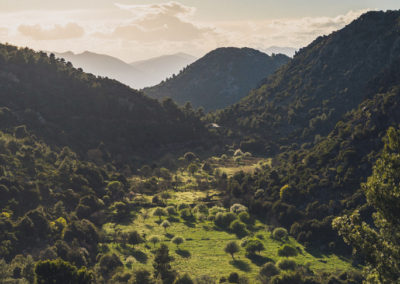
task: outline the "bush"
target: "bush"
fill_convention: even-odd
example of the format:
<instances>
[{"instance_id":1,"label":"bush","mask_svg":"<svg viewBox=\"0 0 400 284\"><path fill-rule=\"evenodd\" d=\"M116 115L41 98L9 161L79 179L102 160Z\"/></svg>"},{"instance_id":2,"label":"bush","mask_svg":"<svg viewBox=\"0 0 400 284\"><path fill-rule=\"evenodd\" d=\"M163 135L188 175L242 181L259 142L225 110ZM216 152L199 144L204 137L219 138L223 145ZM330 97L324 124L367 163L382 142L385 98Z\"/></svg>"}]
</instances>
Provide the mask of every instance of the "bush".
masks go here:
<instances>
[{"instance_id":1,"label":"bush","mask_svg":"<svg viewBox=\"0 0 400 284\"><path fill-rule=\"evenodd\" d=\"M256 239L247 240L247 241L245 245L246 252L250 255L252 255L256 252L260 253L261 251L265 249L264 245L263 244L260 240Z\"/></svg>"},{"instance_id":2,"label":"bush","mask_svg":"<svg viewBox=\"0 0 400 284\"><path fill-rule=\"evenodd\" d=\"M234 254L240 251L240 249L236 242L235 241L232 241L228 242L224 250L226 253L230 254L233 260L234 260Z\"/></svg>"},{"instance_id":3,"label":"bush","mask_svg":"<svg viewBox=\"0 0 400 284\"><path fill-rule=\"evenodd\" d=\"M295 270L297 266L296 262L294 260L288 259L282 259L278 261L277 264L278 267L283 270Z\"/></svg>"},{"instance_id":4,"label":"bush","mask_svg":"<svg viewBox=\"0 0 400 284\"><path fill-rule=\"evenodd\" d=\"M251 223L251 219L249 213L245 212L240 212L238 216L241 221L246 224L250 224Z\"/></svg>"},{"instance_id":5,"label":"bush","mask_svg":"<svg viewBox=\"0 0 400 284\"><path fill-rule=\"evenodd\" d=\"M134 274L134 279L133 284L149 284L153 283L151 279L151 275L150 272L144 269L138 269Z\"/></svg>"},{"instance_id":6,"label":"bush","mask_svg":"<svg viewBox=\"0 0 400 284\"><path fill-rule=\"evenodd\" d=\"M227 228L237 217L236 215L230 212L224 213L220 212L216 214L215 221L214 221L217 226L223 228Z\"/></svg>"},{"instance_id":7,"label":"bush","mask_svg":"<svg viewBox=\"0 0 400 284\"><path fill-rule=\"evenodd\" d=\"M286 229L281 227L277 227L279 228L275 228L272 234L272 235L274 239L282 241L282 240L286 240L288 237L288 233Z\"/></svg>"},{"instance_id":8,"label":"bush","mask_svg":"<svg viewBox=\"0 0 400 284\"><path fill-rule=\"evenodd\" d=\"M189 208L191 207L187 204L183 203L178 205L178 209L179 211L187 208Z\"/></svg>"},{"instance_id":9,"label":"bush","mask_svg":"<svg viewBox=\"0 0 400 284\"><path fill-rule=\"evenodd\" d=\"M241 204L237 203L235 204L233 204L230 208L230 212L232 212L238 214L242 212L247 212L248 210L249 209L245 206Z\"/></svg>"},{"instance_id":10,"label":"bush","mask_svg":"<svg viewBox=\"0 0 400 284\"><path fill-rule=\"evenodd\" d=\"M176 280L175 280L174 284L194 284L193 280L190 277L186 272L184 275L180 277Z\"/></svg>"},{"instance_id":11,"label":"bush","mask_svg":"<svg viewBox=\"0 0 400 284\"><path fill-rule=\"evenodd\" d=\"M278 250L278 255L283 257L287 257L296 256L298 255L298 253L297 249L287 244L286 244Z\"/></svg>"},{"instance_id":12,"label":"bush","mask_svg":"<svg viewBox=\"0 0 400 284\"><path fill-rule=\"evenodd\" d=\"M298 273L296 272L287 272L289 273L284 273L281 275L277 275L272 278L270 282L272 284L295 284L293 283L299 284L304 283L303 277ZM316 282L312 282L310 283L314 283Z\"/></svg>"},{"instance_id":13,"label":"bush","mask_svg":"<svg viewBox=\"0 0 400 284\"><path fill-rule=\"evenodd\" d=\"M174 206L169 206L165 208L167 209L166 210L169 215L177 215L177 212Z\"/></svg>"},{"instance_id":14,"label":"bush","mask_svg":"<svg viewBox=\"0 0 400 284\"><path fill-rule=\"evenodd\" d=\"M265 264L264 265L259 272L260 276L264 277L268 277L268 278L279 274L279 270L275 265L274 263L270 262L269 262Z\"/></svg>"},{"instance_id":15,"label":"bush","mask_svg":"<svg viewBox=\"0 0 400 284\"><path fill-rule=\"evenodd\" d=\"M181 210L180 213L181 218L185 220L185 221L189 221L189 220L193 219L194 215L193 217L191 210L188 208Z\"/></svg>"},{"instance_id":16,"label":"bush","mask_svg":"<svg viewBox=\"0 0 400 284\"><path fill-rule=\"evenodd\" d=\"M230 230L235 233L238 237L242 237L247 235L248 233L247 228L246 230L246 225L242 222L238 220L234 220L230 225Z\"/></svg>"},{"instance_id":17,"label":"bush","mask_svg":"<svg viewBox=\"0 0 400 284\"><path fill-rule=\"evenodd\" d=\"M170 241L177 245L178 249L179 247L179 245L183 243L185 241L183 237L177 236L176 236Z\"/></svg>"},{"instance_id":18,"label":"bush","mask_svg":"<svg viewBox=\"0 0 400 284\"><path fill-rule=\"evenodd\" d=\"M160 221L162 216L166 216L167 214L166 210L163 208L158 207L158 208L155 209L153 213L153 216L158 216L159 218Z\"/></svg>"},{"instance_id":19,"label":"bush","mask_svg":"<svg viewBox=\"0 0 400 284\"><path fill-rule=\"evenodd\" d=\"M232 272L228 277L228 281L231 283L239 283L239 277L238 273L234 272Z\"/></svg>"}]
</instances>

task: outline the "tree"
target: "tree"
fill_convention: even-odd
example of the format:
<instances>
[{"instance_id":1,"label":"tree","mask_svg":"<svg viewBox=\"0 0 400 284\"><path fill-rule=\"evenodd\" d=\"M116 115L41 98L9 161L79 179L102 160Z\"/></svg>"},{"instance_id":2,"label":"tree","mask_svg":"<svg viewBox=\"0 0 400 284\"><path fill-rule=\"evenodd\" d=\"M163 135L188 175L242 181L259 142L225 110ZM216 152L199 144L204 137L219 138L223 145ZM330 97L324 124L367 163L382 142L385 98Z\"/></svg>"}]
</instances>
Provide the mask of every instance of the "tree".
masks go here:
<instances>
[{"instance_id":1,"label":"tree","mask_svg":"<svg viewBox=\"0 0 400 284\"><path fill-rule=\"evenodd\" d=\"M279 270L272 262L268 262L261 268L259 273L261 277L268 277L268 278L279 274Z\"/></svg>"},{"instance_id":2,"label":"tree","mask_svg":"<svg viewBox=\"0 0 400 284\"><path fill-rule=\"evenodd\" d=\"M66 284L87 284L91 283L93 277L91 273L87 271L85 267L79 269L68 262L58 259L56 260L51 260L39 261L36 265L35 269L36 279L36 283L41 284L55 283Z\"/></svg>"},{"instance_id":3,"label":"tree","mask_svg":"<svg viewBox=\"0 0 400 284\"><path fill-rule=\"evenodd\" d=\"M242 237L248 234L248 232L246 228L246 225L242 222L238 220L235 220L231 223L230 228L238 237Z\"/></svg>"},{"instance_id":4,"label":"tree","mask_svg":"<svg viewBox=\"0 0 400 284\"><path fill-rule=\"evenodd\" d=\"M153 216L158 216L160 221L161 221L161 217L164 216L168 215L167 214L167 211L166 213L165 209L159 207L155 209L153 213Z\"/></svg>"},{"instance_id":5,"label":"tree","mask_svg":"<svg viewBox=\"0 0 400 284\"><path fill-rule=\"evenodd\" d=\"M150 272L144 269L140 269L136 271L135 271L134 275L134 279L133 284L149 284L153 283L151 279L151 275Z\"/></svg>"},{"instance_id":6,"label":"tree","mask_svg":"<svg viewBox=\"0 0 400 284\"><path fill-rule=\"evenodd\" d=\"M174 283L175 284L194 284L194 283L190 276L186 273L184 275L179 277Z\"/></svg>"},{"instance_id":7,"label":"tree","mask_svg":"<svg viewBox=\"0 0 400 284\"><path fill-rule=\"evenodd\" d=\"M160 242L160 240L158 236L151 236L149 239L150 242L153 243L154 248L156 244L156 243Z\"/></svg>"},{"instance_id":8,"label":"tree","mask_svg":"<svg viewBox=\"0 0 400 284\"><path fill-rule=\"evenodd\" d=\"M236 253L240 251L240 249L238 245L235 241L230 241L230 243L229 241L225 247L224 251L229 254L230 254L233 260L235 260L234 255Z\"/></svg>"},{"instance_id":9,"label":"tree","mask_svg":"<svg viewBox=\"0 0 400 284\"><path fill-rule=\"evenodd\" d=\"M198 169L198 167L196 163L192 163L187 167L189 168L187 168L189 172L193 175Z\"/></svg>"},{"instance_id":10,"label":"tree","mask_svg":"<svg viewBox=\"0 0 400 284\"><path fill-rule=\"evenodd\" d=\"M153 266L154 268L154 277L156 280L159 276L162 279L163 283L168 284L172 284L176 277L176 273L171 267L170 262L174 260L173 259L169 254L169 250L167 245L163 244L162 244L155 254Z\"/></svg>"},{"instance_id":11,"label":"tree","mask_svg":"<svg viewBox=\"0 0 400 284\"><path fill-rule=\"evenodd\" d=\"M272 236L274 239L282 241L282 240L287 239L288 235L288 233L286 229L281 227L278 227L273 230Z\"/></svg>"},{"instance_id":12,"label":"tree","mask_svg":"<svg viewBox=\"0 0 400 284\"><path fill-rule=\"evenodd\" d=\"M374 226L365 223L357 210L350 215L336 218L333 222L333 228L337 230L347 244L352 245L356 251L365 256L367 264L365 271L368 283L396 283L400 277L400 240L399 236L400 232L400 131L390 127L384 139L385 145L380 157L376 162L373 168L373 173L368 179L366 183L362 184L362 188L366 196L368 204L374 207L376 211L373 215Z\"/></svg>"},{"instance_id":13,"label":"tree","mask_svg":"<svg viewBox=\"0 0 400 284\"><path fill-rule=\"evenodd\" d=\"M165 220L161 223L161 226L164 228L165 232L167 228L171 226L169 225L171 225L169 221Z\"/></svg>"},{"instance_id":14,"label":"tree","mask_svg":"<svg viewBox=\"0 0 400 284\"><path fill-rule=\"evenodd\" d=\"M183 237L177 236L175 236L171 241L175 244L176 244L179 249L179 245L183 243L185 241Z\"/></svg>"},{"instance_id":15,"label":"tree","mask_svg":"<svg viewBox=\"0 0 400 284\"><path fill-rule=\"evenodd\" d=\"M287 244L286 244L278 250L278 255L281 256L285 257L296 256L298 255L298 253L297 249Z\"/></svg>"},{"instance_id":16,"label":"tree","mask_svg":"<svg viewBox=\"0 0 400 284\"><path fill-rule=\"evenodd\" d=\"M263 244L260 240L256 239L253 239L248 241L245 248L247 253L250 255L252 255L256 252L260 253L261 251L265 249L264 245Z\"/></svg>"},{"instance_id":17,"label":"tree","mask_svg":"<svg viewBox=\"0 0 400 284\"><path fill-rule=\"evenodd\" d=\"M129 244L133 246L144 242L144 240L142 236L136 231L132 231L128 233L128 235L127 240Z\"/></svg>"}]
</instances>

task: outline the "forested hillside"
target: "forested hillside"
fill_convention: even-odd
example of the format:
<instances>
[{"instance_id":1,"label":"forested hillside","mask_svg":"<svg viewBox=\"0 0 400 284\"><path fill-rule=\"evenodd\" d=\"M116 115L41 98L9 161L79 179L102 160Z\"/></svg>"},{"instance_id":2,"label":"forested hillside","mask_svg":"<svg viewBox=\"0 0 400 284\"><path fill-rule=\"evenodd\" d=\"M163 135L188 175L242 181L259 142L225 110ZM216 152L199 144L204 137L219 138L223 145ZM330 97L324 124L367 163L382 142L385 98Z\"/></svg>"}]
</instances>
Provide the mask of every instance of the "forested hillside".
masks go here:
<instances>
[{"instance_id":1,"label":"forested hillside","mask_svg":"<svg viewBox=\"0 0 400 284\"><path fill-rule=\"evenodd\" d=\"M165 155L169 152L182 151L188 147L197 147L210 138L209 134L195 112L191 109L180 110L172 100L165 100L160 103L116 81L98 77L85 73L60 59L27 49L21 49L8 45L0 45L0 82L1 88L0 105L7 108L2 113L11 119L7 121L2 118L4 130L23 123L37 136L50 145L61 147L68 146L83 157L100 163L115 162L115 164L135 164L138 160Z\"/></svg>"},{"instance_id":2,"label":"forested hillside","mask_svg":"<svg viewBox=\"0 0 400 284\"><path fill-rule=\"evenodd\" d=\"M368 12L344 28L327 36L319 37L307 47L301 49L289 63L267 79L261 87L251 93L238 103L217 113L210 119L224 127L232 129L231 135L239 137L245 150L266 154L279 152L279 148L283 146L291 146L294 142L299 146L305 142L313 142L317 135L327 135L344 114L356 107L364 100L368 90L369 83L379 73L400 56L399 38L400 34L398 19L400 12L396 11L388 12Z\"/></svg>"},{"instance_id":3,"label":"forested hillside","mask_svg":"<svg viewBox=\"0 0 400 284\"><path fill-rule=\"evenodd\" d=\"M256 50L248 48L219 48L209 53L184 69L177 75L172 77L156 86L144 89L145 94L151 97L159 99L167 96L182 105L189 101L195 108L202 107L207 111L209 111L223 108L237 102L247 94L252 88L256 88L260 82L290 60L290 58L281 54L269 56L266 54Z\"/></svg>"}]
</instances>

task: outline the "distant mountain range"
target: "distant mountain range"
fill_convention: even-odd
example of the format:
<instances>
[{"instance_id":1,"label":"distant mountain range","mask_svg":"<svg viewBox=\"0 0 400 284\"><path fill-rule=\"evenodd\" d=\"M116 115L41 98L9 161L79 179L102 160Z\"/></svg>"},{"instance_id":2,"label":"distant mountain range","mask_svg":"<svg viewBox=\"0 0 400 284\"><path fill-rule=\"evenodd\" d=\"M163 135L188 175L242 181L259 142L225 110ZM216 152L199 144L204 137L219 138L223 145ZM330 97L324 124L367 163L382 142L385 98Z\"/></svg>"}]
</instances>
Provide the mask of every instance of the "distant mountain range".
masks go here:
<instances>
[{"instance_id":1,"label":"distant mountain range","mask_svg":"<svg viewBox=\"0 0 400 284\"><path fill-rule=\"evenodd\" d=\"M260 50L270 55L275 54L284 54L290 57L293 57L298 50L297 48L289 47L271 46L270 47L263 49Z\"/></svg>"},{"instance_id":2,"label":"distant mountain range","mask_svg":"<svg viewBox=\"0 0 400 284\"><path fill-rule=\"evenodd\" d=\"M234 48L219 48L209 53L184 69L176 76L172 77L156 86L144 89L145 94L151 97L159 99L166 97L170 97L179 104L183 104L189 102L195 107L203 107L206 111L210 111L222 108L239 101L242 97L246 96L251 89L256 87L264 79L290 60L288 56L280 54L270 56L257 50L249 48Z\"/></svg>"},{"instance_id":3,"label":"distant mountain range","mask_svg":"<svg viewBox=\"0 0 400 284\"><path fill-rule=\"evenodd\" d=\"M133 88L139 89L145 87L154 85L178 72L183 68L196 60L196 57L183 53L172 54L135 62L129 64L117 58L107 55L94 53L88 51L78 54L69 51L62 53L54 53L56 57L63 58L67 61L69 61L77 68L82 68L85 72L100 76L108 77L112 79L115 79Z\"/></svg>"}]
</instances>

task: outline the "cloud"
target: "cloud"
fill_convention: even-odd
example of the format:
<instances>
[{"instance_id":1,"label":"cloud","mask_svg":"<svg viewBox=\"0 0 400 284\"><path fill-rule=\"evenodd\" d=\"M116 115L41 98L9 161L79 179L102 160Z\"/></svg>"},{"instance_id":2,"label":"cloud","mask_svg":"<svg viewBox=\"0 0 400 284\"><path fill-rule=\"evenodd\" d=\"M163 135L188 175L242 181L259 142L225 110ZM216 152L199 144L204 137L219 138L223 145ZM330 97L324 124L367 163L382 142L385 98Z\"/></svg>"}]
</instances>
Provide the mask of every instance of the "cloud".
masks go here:
<instances>
[{"instance_id":1,"label":"cloud","mask_svg":"<svg viewBox=\"0 0 400 284\"><path fill-rule=\"evenodd\" d=\"M56 40L65 39L78 38L82 37L85 33L83 28L79 25L75 23L69 23L63 26L57 24L49 28L43 28L40 24L32 25L20 25L17 30L23 35L31 38L37 40Z\"/></svg>"},{"instance_id":2,"label":"cloud","mask_svg":"<svg viewBox=\"0 0 400 284\"><path fill-rule=\"evenodd\" d=\"M176 2L166 2L168 3L144 5L126 5L116 4L120 9L129 10L132 14L132 18L130 22L117 26L109 36L121 39L149 42L162 41L189 41L202 38L213 33L213 29L207 26L201 26L188 20L188 17L194 13L195 8L186 6Z\"/></svg>"}]
</instances>

